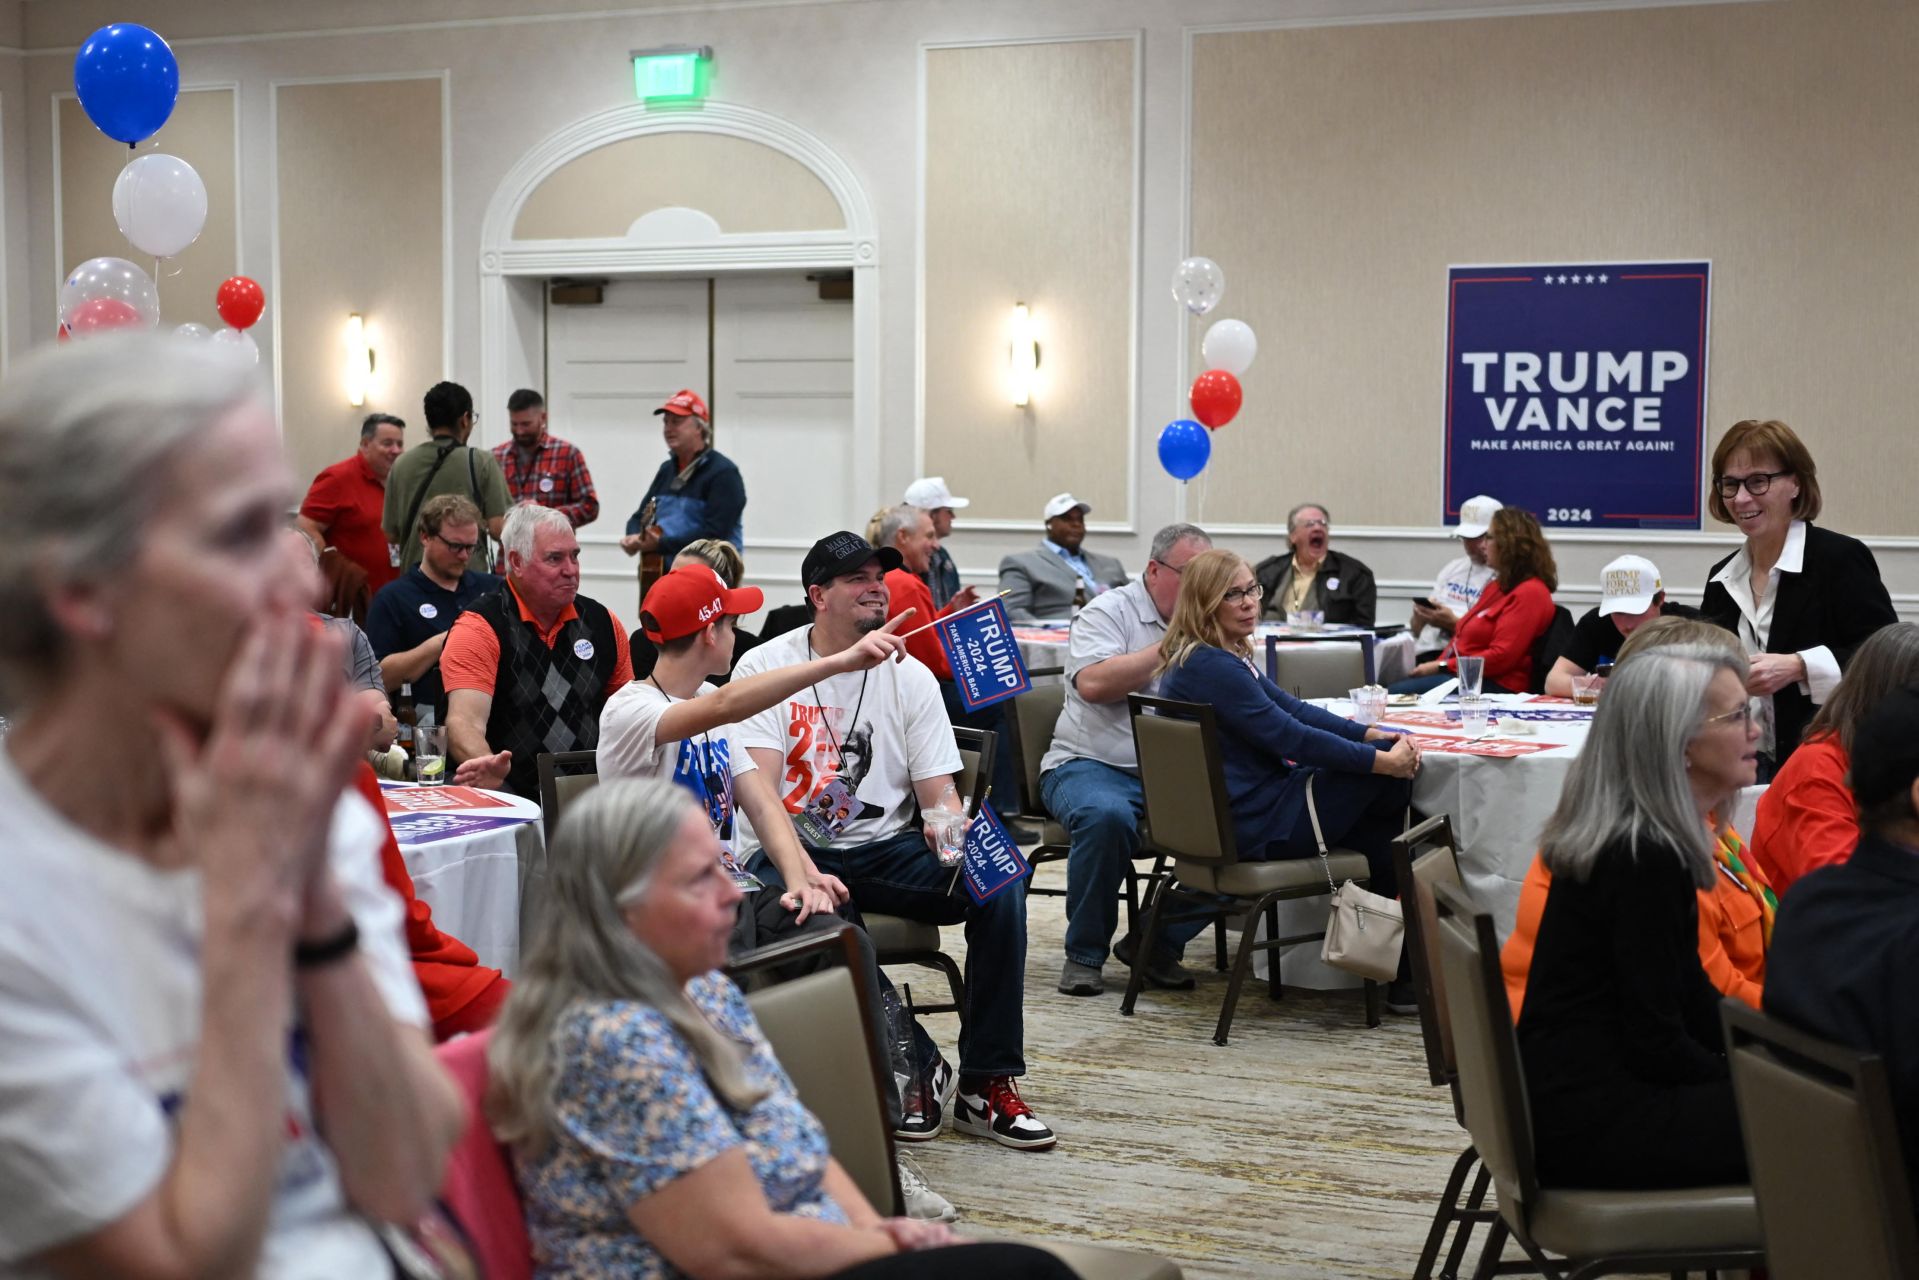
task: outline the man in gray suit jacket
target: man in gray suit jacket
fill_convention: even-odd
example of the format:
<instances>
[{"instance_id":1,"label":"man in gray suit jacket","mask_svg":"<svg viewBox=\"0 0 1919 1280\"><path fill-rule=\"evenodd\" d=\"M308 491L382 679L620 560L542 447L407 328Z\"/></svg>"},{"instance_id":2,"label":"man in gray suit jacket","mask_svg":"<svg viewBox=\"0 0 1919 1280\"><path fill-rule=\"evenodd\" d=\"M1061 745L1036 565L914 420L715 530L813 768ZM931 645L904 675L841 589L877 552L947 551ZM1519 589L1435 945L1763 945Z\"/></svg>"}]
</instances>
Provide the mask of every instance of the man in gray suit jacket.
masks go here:
<instances>
[{"instance_id":1,"label":"man in gray suit jacket","mask_svg":"<svg viewBox=\"0 0 1919 1280\"><path fill-rule=\"evenodd\" d=\"M1107 590L1127 584L1128 578L1118 559L1083 550L1085 515L1092 508L1069 493L1061 493L1047 501L1044 510L1046 536L1035 550L1004 556L999 567L1000 584L1010 618L1016 622L1070 618L1077 606Z\"/></svg>"}]
</instances>

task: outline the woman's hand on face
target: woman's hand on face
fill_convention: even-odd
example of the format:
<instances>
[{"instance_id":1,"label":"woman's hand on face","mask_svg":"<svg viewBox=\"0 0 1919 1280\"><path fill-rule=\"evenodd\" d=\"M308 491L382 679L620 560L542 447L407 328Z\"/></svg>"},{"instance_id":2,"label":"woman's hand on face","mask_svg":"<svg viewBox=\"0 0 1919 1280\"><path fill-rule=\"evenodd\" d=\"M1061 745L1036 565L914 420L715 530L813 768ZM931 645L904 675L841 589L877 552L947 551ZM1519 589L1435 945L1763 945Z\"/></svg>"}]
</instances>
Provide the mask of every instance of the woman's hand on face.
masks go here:
<instances>
[{"instance_id":1,"label":"woman's hand on face","mask_svg":"<svg viewBox=\"0 0 1919 1280\"><path fill-rule=\"evenodd\" d=\"M173 839L186 857L203 869L210 907L229 905L241 912L264 911L291 925L311 888L323 883L333 810L363 752L367 715L349 694L343 674L344 643L295 614L274 614L249 630L219 694L203 741L172 711L155 712L156 729L173 799Z\"/></svg>"},{"instance_id":2,"label":"woman's hand on face","mask_svg":"<svg viewBox=\"0 0 1919 1280\"><path fill-rule=\"evenodd\" d=\"M1796 654L1757 653L1750 656L1750 668L1746 683L1748 693L1755 696L1768 695L1807 679L1805 660Z\"/></svg>"},{"instance_id":3,"label":"woman's hand on face","mask_svg":"<svg viewBox=\"0 0 1919 1280\"><path fill-rule=\"evenodd\" d=\"M1392 747L1385 752L1376 752L1373 764L1373 772L1401 778L1412 778L1419 768L1419 757L1417 749L1408 737L1398 736Z\"/></svg>"},{"instance_id":4,"label":"woman's hand on face","mask_svg":"<svg viewBox=\"0 0 1919 1280\"><path fill-rule=\"evenodd\" d=\"M889 1238L900 1252L911 1252L966 1243L942 1222L897 1217L881 1219L876 1228Z\"/></svg>"}]
</instances>

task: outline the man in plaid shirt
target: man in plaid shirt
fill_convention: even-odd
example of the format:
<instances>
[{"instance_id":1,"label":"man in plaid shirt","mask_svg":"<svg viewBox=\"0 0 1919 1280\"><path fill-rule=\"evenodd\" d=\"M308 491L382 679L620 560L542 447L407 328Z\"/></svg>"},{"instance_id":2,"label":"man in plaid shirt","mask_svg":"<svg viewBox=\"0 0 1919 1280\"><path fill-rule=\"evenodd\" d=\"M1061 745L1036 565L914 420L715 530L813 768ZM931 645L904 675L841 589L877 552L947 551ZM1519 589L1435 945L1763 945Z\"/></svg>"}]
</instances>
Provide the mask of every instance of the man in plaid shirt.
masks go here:
<instances>
[{"instance_id":1,"label":"man in plaid shirt","mask_svg":"<svg viewBox=\"0 0 1919 1280\"><path fill-rule=\"evenodd\" d=\"M508 411L512 440L495 446L492 451L502 467L513 502L531 502L561 511L576 529L597 519L600 505L583 455L575 445L547 434L547 416L542 395L533 389L519 389L508 398Z\"/></svg>"}]
</instances>

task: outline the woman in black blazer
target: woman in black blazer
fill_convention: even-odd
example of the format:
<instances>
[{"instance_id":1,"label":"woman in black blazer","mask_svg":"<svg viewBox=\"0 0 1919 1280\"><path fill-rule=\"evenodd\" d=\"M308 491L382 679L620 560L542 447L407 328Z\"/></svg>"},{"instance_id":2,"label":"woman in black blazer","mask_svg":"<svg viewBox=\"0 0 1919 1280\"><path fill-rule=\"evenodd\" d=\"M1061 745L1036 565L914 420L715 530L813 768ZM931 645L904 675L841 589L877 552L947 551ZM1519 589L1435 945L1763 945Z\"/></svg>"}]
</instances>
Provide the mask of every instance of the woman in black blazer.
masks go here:
<instances>
[{"instance_id":1,"label":"woman in black blazer","mask_svg":"<svg viewBox=\"0 0 1919 1280\"><path fill-rule=\"evenodd\" d=\"M1793 752L1816 709L1831 693L1856 648L1875 631L1897 619L1871 551L1859 540L1810 524L1822 507L1813 456L1789 426L1777 420L1744 420L1731 427L1715 449L1709 507L1716 519L1736 526L1747 540L1742 548L1713 566L1701 606L1706 618L1739 634L1750 655L1749 694L1765 698L1768 711L1762 734L1762 781Z\"/></svg>"}]
</instances>

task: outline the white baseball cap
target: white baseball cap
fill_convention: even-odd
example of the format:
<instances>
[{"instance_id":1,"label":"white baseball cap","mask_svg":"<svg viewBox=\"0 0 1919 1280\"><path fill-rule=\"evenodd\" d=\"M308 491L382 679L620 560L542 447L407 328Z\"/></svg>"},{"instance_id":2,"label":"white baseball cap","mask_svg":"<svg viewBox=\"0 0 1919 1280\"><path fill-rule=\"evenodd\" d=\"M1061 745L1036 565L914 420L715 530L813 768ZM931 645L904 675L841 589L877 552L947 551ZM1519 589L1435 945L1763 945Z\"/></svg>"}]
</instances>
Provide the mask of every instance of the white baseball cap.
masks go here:
<instances>
[{"instance_id":1,"label":"white baseball cap","mask_svg":"<svg viewBox=\"0 0 1919 1280\"><path fill-rule=\"evenodd\" d=\"M1090 504L1078 499L1068 492L1062 492L1048 500L1044 508L1044 518L1048 520L1067 514L1076 508L1089 514L1092 509Z\"/></svg>"},{"instance_id":2,"label":"white baseball cap","mask_svg":"<svg viewBox=\"0 0 1919 1280\"><path fill-rule=\"evenodd\" d=\"M1462 504L1455 536L1463 538L1478 538L1486 533L1493 515L1504 505L1488 495L1476 495Z\"/></svg>"},{"instance_id":3,"label":"white baseball cap","mask_svg":"<svg viewBox=\"0 0 1919 1280\"><path fill-rule=\"evenodd\" d=\"M942 475L917 480L908 486L904 494L904 503L929 511L941 508L960 509L971 504L968 499L956 497L949 490Z\"/></svg>"},{"instance_id":4,"label":"white baseball cap","mask_svg":"<svg viewBox=\"0 0 1919 1280\"><path fill-rule=\"evenodd\" d=\"M1640 614L1652 609L1655 598L1663 588L1658 568L1646 558L1626 554L1611 561L1602 569L1602 596L1598 611L1602 617L1616 613Z\"/></svg>"}]
</instances>

